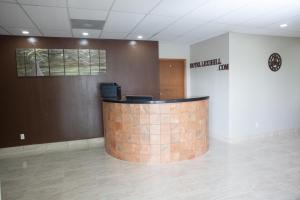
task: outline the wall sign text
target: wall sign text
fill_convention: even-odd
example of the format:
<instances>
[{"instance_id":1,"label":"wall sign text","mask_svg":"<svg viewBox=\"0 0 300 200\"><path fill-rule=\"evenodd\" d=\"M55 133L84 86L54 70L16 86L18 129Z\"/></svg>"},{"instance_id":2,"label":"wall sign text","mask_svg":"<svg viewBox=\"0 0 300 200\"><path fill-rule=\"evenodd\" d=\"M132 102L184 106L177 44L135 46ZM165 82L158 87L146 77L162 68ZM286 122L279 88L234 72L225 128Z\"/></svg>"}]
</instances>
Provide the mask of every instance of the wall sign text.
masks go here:
<instances>
[{"instance_id":1,"label":"wall sign text","mask_svg":"<svg viewBox=\"0 0 300 200\"><path fill-rule=\"evenodd\" d=\"M210 60L202 61L201 61L193 63L190 64L190 68L206 67L207 66L220 65L221 63L221 59L219 58Z\"/></svg>"},{"instance_id":2,"label":"wall sign text","mask_svg":"<svg viewBox=\"0 0 300 200\"><path fill-rule=\"evenodd\" d=\"M219 71L224 70L229 70L229 64L223 64L219 65Z\"/></svg>"}]
</instances>

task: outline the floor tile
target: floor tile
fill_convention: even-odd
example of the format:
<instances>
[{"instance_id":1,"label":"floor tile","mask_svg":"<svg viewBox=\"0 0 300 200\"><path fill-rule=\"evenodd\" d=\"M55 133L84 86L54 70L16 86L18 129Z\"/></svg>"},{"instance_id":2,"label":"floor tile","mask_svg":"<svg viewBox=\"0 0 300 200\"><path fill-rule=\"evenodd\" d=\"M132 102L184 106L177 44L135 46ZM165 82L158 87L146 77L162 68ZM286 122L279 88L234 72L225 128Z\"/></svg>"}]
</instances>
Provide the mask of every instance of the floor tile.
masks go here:
<instances>
[{"instance_id":1,"label":"floor tile","mask_svg":"<svg viewBox=\"0 0 300 200\"><path fill-rule=\"evenodd\" d=\"M82 149L71 151L46 153L39 155L0 159L0 176L3 200L38 200L42 199L53 200L78 200L82 199L97 200L152 200L156 199L163 200L191 200L195 199L216 200L229 200L242 199L261 200L265 199L280 200L300 200L300 135L294 135L287 136L277 136L236 144L228 144L214 140L210 140L210 148L207 154L193 160L157 165L148 165L132 163L115 159L106 153L103 146L86 150Z\"/></svg>"}]
</instances>

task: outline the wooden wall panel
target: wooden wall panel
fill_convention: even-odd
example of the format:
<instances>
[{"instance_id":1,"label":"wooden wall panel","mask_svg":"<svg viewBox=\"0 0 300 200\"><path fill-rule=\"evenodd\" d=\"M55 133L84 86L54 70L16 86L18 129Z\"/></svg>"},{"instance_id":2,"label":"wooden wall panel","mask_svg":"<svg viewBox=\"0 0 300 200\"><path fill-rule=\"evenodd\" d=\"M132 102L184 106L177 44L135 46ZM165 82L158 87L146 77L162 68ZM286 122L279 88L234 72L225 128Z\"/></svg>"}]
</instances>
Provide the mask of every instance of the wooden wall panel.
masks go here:
<instances>
[{"instance_id":1,"label":"wooden wall panel","mask_svg":"<svg viewBox=\"0 0 300 200\"><path fill-rule=\"evenodd\" d=\"M97 48L106 49L107 53L107 72L98 76L50 77L18 78L16 74L16 68L15 49L34 47L28 41L28 37L0 36L0 89L1 93L0 104L0 121L1 119L0 148L4 147L33 144L92 138L103 136L102 129L101 104L98 87L100 82L116 82L122 86L122 94L146 94L159 97L159 72L158 43L147 41L137 41L136 45L130 45L128 40L88 40L89 44L83 47L79 44L80 39L66 38L49 38L37 37L36 48ZM26 135L26 140L20 140L18 135L23 131Z\"/></svg>"}]
</instances>

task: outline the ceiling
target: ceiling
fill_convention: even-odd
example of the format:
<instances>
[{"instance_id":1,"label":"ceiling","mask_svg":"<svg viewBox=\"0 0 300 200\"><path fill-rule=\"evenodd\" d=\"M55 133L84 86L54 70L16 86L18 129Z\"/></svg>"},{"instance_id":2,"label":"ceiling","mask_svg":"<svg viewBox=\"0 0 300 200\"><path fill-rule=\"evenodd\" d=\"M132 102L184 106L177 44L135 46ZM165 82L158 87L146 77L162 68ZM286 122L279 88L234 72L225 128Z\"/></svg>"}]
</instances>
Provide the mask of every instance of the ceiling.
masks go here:
<instances>
[{"instance_id":1,"label":"ceiling","mask_svg":"<svg viewBox=\"0 0 300 200\"><path fill-rule=\"evenodd\" d=\"M190 44L216 36L230 31L255 34L288 36L293 37L300 37L300 0L0 0L0 34L5 35L22 35L22 30L27 30L31 36L66 37L87 38L120 39L136 40L139 35L143 36L143 40L157 40L161 42L172 42L177 43ZM94 30L72 29L70 19L99 20L106 20L103 30ZM82 32L88 32L89 36L83 36ZM287 24L287 27L281 28L280 24Z\"/></svg>"}]
</instances>

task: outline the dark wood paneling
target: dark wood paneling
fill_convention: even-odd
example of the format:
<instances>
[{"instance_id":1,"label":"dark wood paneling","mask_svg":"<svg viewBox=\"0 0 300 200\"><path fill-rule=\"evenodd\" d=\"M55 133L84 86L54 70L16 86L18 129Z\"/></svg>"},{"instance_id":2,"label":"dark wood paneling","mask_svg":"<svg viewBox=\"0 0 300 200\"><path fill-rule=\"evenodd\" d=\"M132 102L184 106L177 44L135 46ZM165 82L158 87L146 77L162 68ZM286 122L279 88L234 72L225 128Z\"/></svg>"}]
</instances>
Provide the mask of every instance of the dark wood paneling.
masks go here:
<instances>
[{"instance_id":1,"label":"dark wood paneling","mask_svg":"<svg viewBox=\"0 0 300 200\"><path fill-rule=\"evenodd\" d=\"M103 136L102 129L101 106L98 87L100 82L116 82L121 85L123 94L147 94L159 97L159 75L158 42L139 41L134 45L130 45L128 40L89 40L89 44L83 47L79 43L80 39L64 38L48 38L38 37L35 47L40 48L102 48L107 50L107 72L98 76L50 77L24 78L18 78L16 75L16 68L15 49L32 47L26 37L0 36L0 87L1 91L0 106L1 110L0 147L4 147L52 142L91 138ZM26 133L26 140L21 141L19 138L20 131Z\"/></svg>"}]
</instances>

